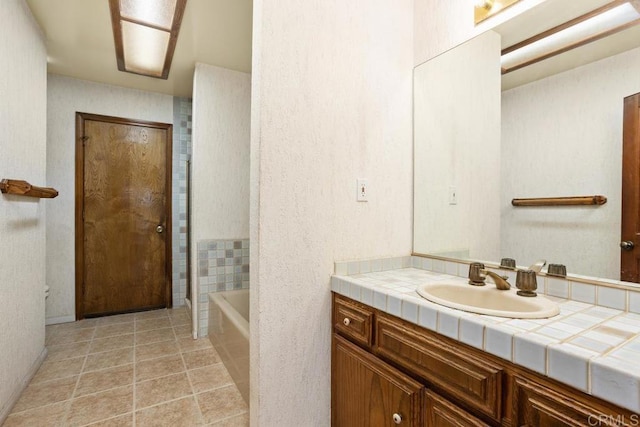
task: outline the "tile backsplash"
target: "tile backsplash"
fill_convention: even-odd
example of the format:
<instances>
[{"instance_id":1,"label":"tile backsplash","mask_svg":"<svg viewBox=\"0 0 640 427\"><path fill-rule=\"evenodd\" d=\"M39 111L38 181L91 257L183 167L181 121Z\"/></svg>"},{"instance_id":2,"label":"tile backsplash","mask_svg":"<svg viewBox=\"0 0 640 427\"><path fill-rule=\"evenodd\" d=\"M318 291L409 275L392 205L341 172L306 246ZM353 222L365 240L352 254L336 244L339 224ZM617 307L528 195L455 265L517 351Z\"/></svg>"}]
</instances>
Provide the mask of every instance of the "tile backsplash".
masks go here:
<instances>
[{"instance_id":1,"label":"tile backsplash","mask_svg":"<svg viewBox=\"0 0 640 427\"><path fill-rule=\"evenodd\" d=\"M199 316L200 322L199 337L208 335L208 296L209 292L215 292L249 288L249 239L235 239L233 240L202 240L197 242L197 274L199 293Z\"/></svg>"},{"instance_id":2,"label":"tile backsplash","mask_svg":"<svg viewBox=\"0 0 640 427\"><path fill-rule=\"evenodd\" d=\"M571 300L634 313L640 313L640 285L636 290L633 284L625 284L624 282L604 281L582 277L578 281L570 277L562 278L540 274L538 278L538 293ZM469 267L468 263L418 256L403 256L389 258L339 262L335 262L335 275L348 276L410 267L467 278ZM509 276L509 282L515 286L515 271L501 270L488 266L490 270L498 271L502 274Z\"/></svg>"}]
</instances>

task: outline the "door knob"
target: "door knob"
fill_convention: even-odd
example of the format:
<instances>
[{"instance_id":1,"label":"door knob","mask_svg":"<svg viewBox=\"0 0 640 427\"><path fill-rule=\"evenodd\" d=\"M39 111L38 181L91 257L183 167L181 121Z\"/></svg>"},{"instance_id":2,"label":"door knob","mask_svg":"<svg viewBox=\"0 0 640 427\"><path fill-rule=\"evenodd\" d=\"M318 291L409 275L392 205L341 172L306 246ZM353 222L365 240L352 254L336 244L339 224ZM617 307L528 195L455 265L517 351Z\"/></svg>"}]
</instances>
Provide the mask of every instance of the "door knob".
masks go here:
<instances>
[{"instance_id":1,"label":"door knob","mask_svg":"<svg viewBox=\"0 0 640 427\"><path fill-rule=\"evenodd\" d=\"M396 413L394 413L392 417L394 423L397 424L401 424L403 420L402 416L400 414Z\"/></svg>"},{"instance_id":2,"label":"door knob","mask_svg":"<svg viewBox=\"0 0 640 427\"><path fill-rule=\"evenodd\" d=\"M160 234L161 233L163 233L164 229L165 228L161 225L158 225L156 228L156 232Z\"/></svg>"},{"instance_id":3,"label":"door knob","mask_svg":"<svg viewBox=\"0 0 640 427\"><path fill-rule=\"evenodd\" d=\"M630 251L634 249L635 244L631 241L622 241L620 244L620 246L623 250Z\"/></svg>"}]
</instances>

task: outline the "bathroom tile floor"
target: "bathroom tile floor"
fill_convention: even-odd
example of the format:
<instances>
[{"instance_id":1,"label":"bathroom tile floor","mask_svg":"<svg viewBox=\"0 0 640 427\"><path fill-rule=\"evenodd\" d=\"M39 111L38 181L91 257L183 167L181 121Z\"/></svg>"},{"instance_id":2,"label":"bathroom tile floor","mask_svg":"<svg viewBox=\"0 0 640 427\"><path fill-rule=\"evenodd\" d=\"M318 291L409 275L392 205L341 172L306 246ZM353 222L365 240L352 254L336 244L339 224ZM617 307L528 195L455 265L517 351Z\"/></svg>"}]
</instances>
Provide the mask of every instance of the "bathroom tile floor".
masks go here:
<instances>
[{"instance_id":1,"label":"bathroom tile floor","mask_svg":"<svg viewBox=\"0 0 640 427\"><path fill-rule=\"evenodd\" d=\"M3 427L21 426L173 426L248 426L248 408L216 352L208 339L192 340L190 320L185 307L105 317L58 325L47 326L46 337L48 356L21 396Z\"/></svg>"}]
</instances>

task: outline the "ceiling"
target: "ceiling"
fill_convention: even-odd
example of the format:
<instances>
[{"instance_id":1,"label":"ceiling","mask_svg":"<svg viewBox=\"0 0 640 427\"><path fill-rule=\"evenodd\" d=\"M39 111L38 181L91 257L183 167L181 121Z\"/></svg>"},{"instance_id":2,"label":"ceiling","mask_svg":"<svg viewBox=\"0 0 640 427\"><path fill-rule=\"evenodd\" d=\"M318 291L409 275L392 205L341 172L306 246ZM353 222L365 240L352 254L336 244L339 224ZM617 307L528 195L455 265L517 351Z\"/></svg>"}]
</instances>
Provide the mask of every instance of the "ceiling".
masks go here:
<instances>
[{"instance_id":1,"label":"ceiling","mask_svg":"<svg viewBox=\"0 0 640 427\"><path fill-rule=\"evenodd\" d=\"M46 39L49 72L86 80L178 96L192 97L194 63L199 62L243 72L251 72L252 8L252 0L188 0L168 80L163 80L118 71L108 0L26 0L42 30Z\"/></svg>"}]
</instances>

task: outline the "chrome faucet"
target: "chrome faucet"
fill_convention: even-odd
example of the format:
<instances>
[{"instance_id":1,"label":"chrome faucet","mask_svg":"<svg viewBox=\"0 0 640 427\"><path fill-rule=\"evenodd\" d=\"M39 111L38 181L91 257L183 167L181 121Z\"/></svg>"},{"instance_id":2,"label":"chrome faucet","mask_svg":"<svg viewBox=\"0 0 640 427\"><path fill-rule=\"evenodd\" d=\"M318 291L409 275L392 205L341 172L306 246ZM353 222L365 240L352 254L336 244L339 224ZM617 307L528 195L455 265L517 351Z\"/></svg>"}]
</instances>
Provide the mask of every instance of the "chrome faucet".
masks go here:
<instances>
[{"instance_id":1,"label":"chrome faucet","mask_svg":"<svg viewBox=\"0 0 640 427\"><path fill-rule=\"evenodd\" d=\"M506 276L501 276L496 273L493 272L485 269L480 270L480 272L485 275L491 277L496 285L497 289L502 290L509 290L511 286L508 282Z\"/></svg>"}]
</instances>

